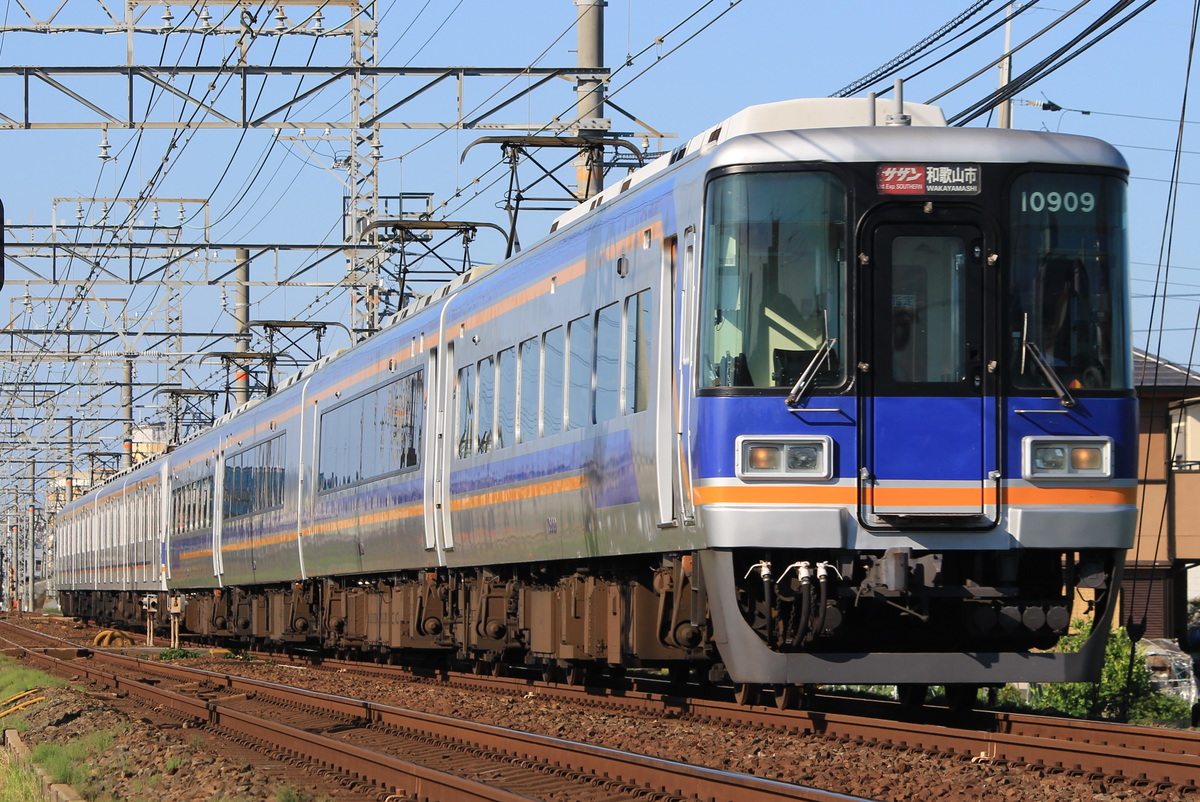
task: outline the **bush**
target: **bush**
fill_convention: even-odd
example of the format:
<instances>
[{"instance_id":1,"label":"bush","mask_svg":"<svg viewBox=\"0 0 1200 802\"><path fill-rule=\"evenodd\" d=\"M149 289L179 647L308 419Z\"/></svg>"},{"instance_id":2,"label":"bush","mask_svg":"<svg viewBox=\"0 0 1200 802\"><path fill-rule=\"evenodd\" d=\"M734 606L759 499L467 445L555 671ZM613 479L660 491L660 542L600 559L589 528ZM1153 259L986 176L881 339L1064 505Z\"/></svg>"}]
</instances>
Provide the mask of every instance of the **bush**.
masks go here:
<instances>
[{"instance_id":1,"label":"bush","mask_svg":"<svg viewBox=\"0 0 1200 802\"><path fill-rule=\"evenodd\" d=\"M1190 720L1190 708L1184 700L1159 692L1151 683L1144 650L1132 644L1124 627L1109 633L1100 681L1093 683L1062 683L1035 686L1032 702L1035 708L1057 711L1076 718L1099 719L1145 723L1167 720ZM1092 628L1091 623L1077 620L1073 624L1074 632L1062 638L1055 651L1074 652L1087 640Z\"/></svg>"}]
</instances>

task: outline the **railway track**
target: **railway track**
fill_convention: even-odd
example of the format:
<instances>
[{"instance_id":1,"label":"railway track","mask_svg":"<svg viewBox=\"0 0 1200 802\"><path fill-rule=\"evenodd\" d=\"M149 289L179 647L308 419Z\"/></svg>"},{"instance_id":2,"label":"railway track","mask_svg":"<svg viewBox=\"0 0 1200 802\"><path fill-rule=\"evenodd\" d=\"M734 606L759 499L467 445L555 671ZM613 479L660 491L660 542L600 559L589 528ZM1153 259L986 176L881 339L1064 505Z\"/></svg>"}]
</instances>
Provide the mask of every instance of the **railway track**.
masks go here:
<instances>
[{"instance_id":1,"label":"railway track","mask_svg":"<svg viewBox=\"0 0 1200 802\"><path fill-rule=\"evenodd\" d=\"M725 772L438 716L251 679L144 660L114 653L75 648L61 644L43 649L24 647L24 659L29 663L142 699L148 706L163 709L270 753L295 758L337 773L351 781L415 799L510 800L548 799L663 799L812 800L822 802L857 798L741 774Z\"/></svg>"},{"instance_id":2,"label":"railway track","mask_svg":"<svg viewBox=\"0 0 1200 802\"><path fill-rule=\"evenodd\" d=\"M1034 767L1044 771L1084 777L1121 778L1127 785L1195 791L1200 785L1200 733L1195 732L1017 714L976 711L965 717L944 709L926 708L919 719L903 717L895 703L851 704L844 699L820 696L814 701L820 709L782 710L770 705L741 705L722 699L680 695L668 682L633 679L617 690L538 681L531 678L482 676L466 673L419 671L403 667L335 660L314 661L292 657L292 663L334 674L354 673L412 683L424 682L469 692L503 695L518 699L536 695L540 701L601 708L652 718L672 717L736 728L815 736L854 744L960 756L979 762Z\"/></svg>"},{"instance_id":3,"label":"railway track","mask_svg":"<svg viewBox=\"0 0 1200 802\"><path fill-rule=\"evenodd\" d=\"M540 697L655 716L673 715L749 728L818 735L851 742L968 756L975 760L1042 767L1052 771L1126 779L1134 783L1176 786L1185 791L1200 790L1200 732L1034 715L977 710L965 714L938 707L926 708L917 713L905 713L898 703L819 695L814 699L815 709L780 709L773 705L746 705L713 697L713 689L691 688L687 696L667 681L631 678L625 686L599 697L596 687L547 682L529 678L482 676L467 673L418 671L409 668L339 660L322 660L318 665L332 671L355 671L367 675L433 681L476 691L522 696L534 691ZM717 689L715 696L733 697L731 689ZM308 660L292 658L293 662L311 664Z\"/></svg>"}]
</instances>

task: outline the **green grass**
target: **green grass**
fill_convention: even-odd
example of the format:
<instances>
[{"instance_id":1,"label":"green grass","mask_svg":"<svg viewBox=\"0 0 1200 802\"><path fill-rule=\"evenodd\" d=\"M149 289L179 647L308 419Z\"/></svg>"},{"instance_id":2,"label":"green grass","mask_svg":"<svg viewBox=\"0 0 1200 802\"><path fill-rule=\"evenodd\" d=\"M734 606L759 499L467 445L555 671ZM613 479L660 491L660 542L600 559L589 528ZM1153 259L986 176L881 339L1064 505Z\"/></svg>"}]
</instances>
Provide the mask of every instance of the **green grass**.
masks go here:
<instances>
[{"instance_id":1,"label":"green grass","mask_svg":"<svg viewBox=\"0 0 1200 802\"><path fill-rule=\"evenodd\" d=\"M41 784L35 772L19 767L5 756L0 761L0 798L7 802L41 802L43 798Z\"/></svg>"},{"instance_id":2,"label":"green grass","mask_svg":"<svg viewBox=\"0 0 1200 802\"><path fill-rule=\"evenodd\" d=\"M33 760L44 769L54 782L75 785L81 784L88 776L88 762L91 756L110 750L115 740L110 732L98 731L81 738L75 739L64 745L45 743L35 746L32 751Z\"/></svg>"},{"instance_id":3,"label":"green grass","mask_svg":"<svg viewBox=\"0 0 1200 802\"><path fill-rule=\"evenodd\" d=\"M0 655L0 701L6 700L16 695L35 688L62 687L68 685L65 681L24 665L17 661L6 656Z\"/></svg>"}]
</instances>

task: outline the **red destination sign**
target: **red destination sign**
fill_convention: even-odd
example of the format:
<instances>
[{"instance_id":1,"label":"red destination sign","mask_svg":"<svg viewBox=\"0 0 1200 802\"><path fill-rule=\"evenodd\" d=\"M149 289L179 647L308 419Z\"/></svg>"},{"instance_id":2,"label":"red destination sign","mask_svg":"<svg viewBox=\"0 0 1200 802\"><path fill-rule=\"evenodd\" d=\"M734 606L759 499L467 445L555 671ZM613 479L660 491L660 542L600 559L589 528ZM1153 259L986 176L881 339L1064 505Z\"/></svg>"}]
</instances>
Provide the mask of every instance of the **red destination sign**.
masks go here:
<instances>
[{"instance_id":1,"label":"red destination sign","mask_svg":"<svg viewBox=\"0 0 1200 802\"><path fill-rule=\"evenodd\" d=\"M877 192L886 195L974 195L980 192L981 179L979 165L967 164L880 164L877 170Z\"/></svg>"}]
</instances>

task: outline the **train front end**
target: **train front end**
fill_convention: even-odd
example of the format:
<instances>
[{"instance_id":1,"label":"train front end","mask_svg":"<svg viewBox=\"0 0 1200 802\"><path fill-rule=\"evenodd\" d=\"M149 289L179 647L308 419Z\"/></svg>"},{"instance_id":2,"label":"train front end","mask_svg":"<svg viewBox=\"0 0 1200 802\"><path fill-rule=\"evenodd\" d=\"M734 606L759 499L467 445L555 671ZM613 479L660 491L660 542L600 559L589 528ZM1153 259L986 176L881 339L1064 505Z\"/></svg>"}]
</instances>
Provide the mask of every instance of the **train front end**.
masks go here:
<instances>
[{"instance_id":1,"label":"train front end","mask_svg":"<svg viewBox=\"0 0 1200 802\"><path fill-rule=\"evenodd\" d=\"M747 683L985 683L1083 680L1097 676L1125 552L1134 537L1137 435L1128 328L1125 163L1116 150L1095 140L1029 132L951 129L934 124L770 130L731 138L712 151L706 168L700 254L695 267L695 341L686 384L694 392L681 407L692 511L709 547L700 556L716 642L731 679ZM1076 618L1094 619L1097 635L1074 655L1049 652Z\"/></svg>"}]
</instances>

